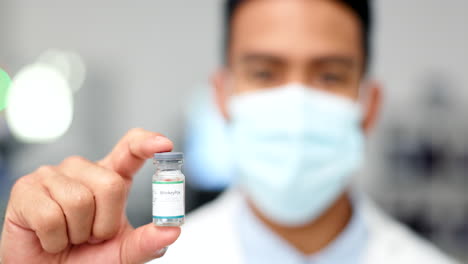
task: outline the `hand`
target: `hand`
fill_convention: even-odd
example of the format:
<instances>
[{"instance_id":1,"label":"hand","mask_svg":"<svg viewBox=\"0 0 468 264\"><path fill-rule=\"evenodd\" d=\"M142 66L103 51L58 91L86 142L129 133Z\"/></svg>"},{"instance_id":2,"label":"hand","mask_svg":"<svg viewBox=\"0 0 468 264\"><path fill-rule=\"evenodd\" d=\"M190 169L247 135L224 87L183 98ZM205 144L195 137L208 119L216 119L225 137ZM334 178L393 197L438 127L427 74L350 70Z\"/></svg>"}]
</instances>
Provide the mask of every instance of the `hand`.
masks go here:
<instances>
[{"instance_id":1,"label":"hand","mask_svg":"<svg viewBox=\"0 0 468 264\"><path fill-rule=\"evenodd\" d=\"M4 264L15 263L143 263L163 255L166 247L174 242L180 234L180 227L156 227L152 223L135 229L129 224L125 214L125 206L133 175L153 153L170 151L174 145L170 140L159 134L139 129L133 129L119 142L108 156L96 163L92 162L80 157L70 157L57 166L43 166L34 172L19 179L13 188L7 209L0 247L0 258Z\"/></svg>"}]
</instances>

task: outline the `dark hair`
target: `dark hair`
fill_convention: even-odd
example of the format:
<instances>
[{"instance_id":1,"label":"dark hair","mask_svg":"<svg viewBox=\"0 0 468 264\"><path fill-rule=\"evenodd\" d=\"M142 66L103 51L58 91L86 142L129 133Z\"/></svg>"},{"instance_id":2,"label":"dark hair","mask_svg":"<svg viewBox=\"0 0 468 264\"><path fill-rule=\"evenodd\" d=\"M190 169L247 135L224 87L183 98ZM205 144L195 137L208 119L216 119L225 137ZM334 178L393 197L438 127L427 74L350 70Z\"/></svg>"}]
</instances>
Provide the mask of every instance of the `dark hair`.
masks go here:
<instances>
[{"instance_id":1,"label":"dark hair","mask_svg":"<svg viewBox=\"0 0 468 264\"><path fill-rule=\"evenodd\" d=\"M360 20L362 25L362 30L363 34L362 38L363 42L363 47L366 65L366 68L369 61L370 55L370 35L372 18L371 15L371 10L369 0L337 0L340 2L350 8L357 16ZM235 12L240 5L247 0L226 0L225 5L224 38L224 42L223 49L224 60L227 61L228 51L230 43L231 37L231 25L233 16Z\"/></svg>"}]
</instances>

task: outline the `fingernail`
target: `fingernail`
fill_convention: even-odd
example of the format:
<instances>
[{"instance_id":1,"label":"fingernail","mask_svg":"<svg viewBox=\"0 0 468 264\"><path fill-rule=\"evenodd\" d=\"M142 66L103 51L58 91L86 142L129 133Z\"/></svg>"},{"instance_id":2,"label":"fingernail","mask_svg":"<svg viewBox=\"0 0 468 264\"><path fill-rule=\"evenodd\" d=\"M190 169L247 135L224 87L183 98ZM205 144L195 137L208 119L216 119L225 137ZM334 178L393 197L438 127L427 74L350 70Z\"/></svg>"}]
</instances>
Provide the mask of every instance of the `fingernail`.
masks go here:
<instances>
[{"instance_id":1,"label":"fingernail","mask_svg":"<svg viewBox=\"0 0 468 264\"><path fill-rule=\"evenodd\" d=\"M167 252L168 248L169 247L165 247L157 251L155 255L158 257L160 257L165 256L163 255Z\"/></svg>"}]
</instances>

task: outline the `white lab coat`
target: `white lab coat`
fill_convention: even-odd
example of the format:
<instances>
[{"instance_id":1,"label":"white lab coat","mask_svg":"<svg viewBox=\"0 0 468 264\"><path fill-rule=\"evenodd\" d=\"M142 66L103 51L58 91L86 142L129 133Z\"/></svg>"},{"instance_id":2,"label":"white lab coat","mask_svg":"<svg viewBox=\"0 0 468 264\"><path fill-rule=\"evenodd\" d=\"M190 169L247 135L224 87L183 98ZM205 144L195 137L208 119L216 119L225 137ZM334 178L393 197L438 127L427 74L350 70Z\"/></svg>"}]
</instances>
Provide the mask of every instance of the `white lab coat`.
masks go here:
<instances>
[{"instance_id":1,"label":"white lab coat","mask_svg":"<svg viewBox=\"0 0 468 264\"><path fill-rule=\"evenodd\" d=\"M163 258L156 260L151 263L166 263L171 264L176 263L237 264L244 263L239 240L236 231L236 222L237 218L236 209L243 200L240 192L233 189L223 194L219 198L197 210L186 218L186 223L182 229L182 233L178 241L171 245ZM380 210L370 200L364 200L362 207L362 214L369 231L369 241L365 250L363 264L451 264L457 262L446 257L436 248L418 237L405 227L393 220ZM343 260L343 264L347 262Z\"/></svg>"}]
</instances>

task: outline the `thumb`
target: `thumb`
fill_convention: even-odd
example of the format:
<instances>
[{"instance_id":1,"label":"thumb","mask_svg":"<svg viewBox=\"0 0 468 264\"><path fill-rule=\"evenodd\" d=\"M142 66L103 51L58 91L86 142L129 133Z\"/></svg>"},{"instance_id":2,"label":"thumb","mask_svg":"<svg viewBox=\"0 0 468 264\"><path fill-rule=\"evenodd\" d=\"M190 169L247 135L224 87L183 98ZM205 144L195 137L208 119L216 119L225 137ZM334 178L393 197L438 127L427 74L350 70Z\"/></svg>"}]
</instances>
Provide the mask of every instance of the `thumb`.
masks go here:
<instances>
[{"instance_id":1,"label":"thumb","mask_svg":"<svg viewBox=\"0 0 468 264\"><path fill-rule=\"evenodd\" d=\"M152 223L138 228L126 234L122 242L120 251L121 263L130 264L143 263L162 256L165 252L165 248L176 241L181 231L179 227L157 227Z\"/></svg>"}]
</instances>

